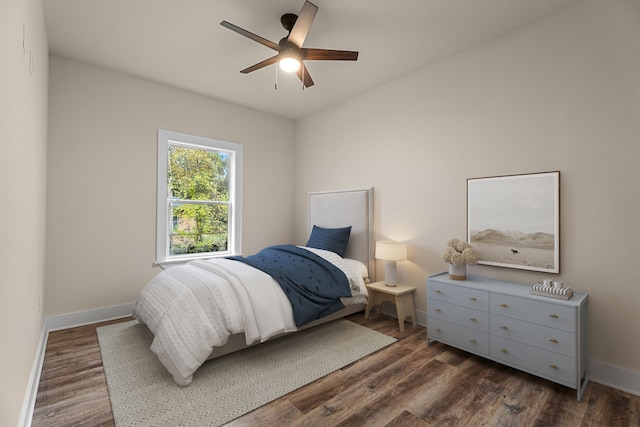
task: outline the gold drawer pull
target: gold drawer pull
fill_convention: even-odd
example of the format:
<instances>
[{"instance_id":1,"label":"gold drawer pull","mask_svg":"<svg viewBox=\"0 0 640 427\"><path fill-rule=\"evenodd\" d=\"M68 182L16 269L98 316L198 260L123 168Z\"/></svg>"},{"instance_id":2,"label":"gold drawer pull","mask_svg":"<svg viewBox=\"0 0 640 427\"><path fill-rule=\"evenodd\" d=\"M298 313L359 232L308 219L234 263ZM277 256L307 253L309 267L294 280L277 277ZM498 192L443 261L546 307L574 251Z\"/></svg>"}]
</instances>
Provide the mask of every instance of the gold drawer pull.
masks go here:
<instances>
[{"instance_id":1,"label":"gold drawer pull","mask_svg":"<svg viewBox=\"0 0 640 427\"><path fill-rule=\"evenodd\" d=\"M558 370L559 368L557 365L553 364L549 366L551 367L550 368Z\"/></svg>"},{"instance_id":2,"label":"gold drawer pull","mask_svg":"<svg viewBox=\"0 0 640 427\"><path fill-rule=\"evenodd\" d=\"M508 304L503 303L501 304L499 305L504 308L508 308Z\"/></svg>"},{"instance_id":3,"label":"gold drawer pull","mask_svg":"<svg viewBox=\"0 0 640 427\"><path fill-rule=\"evenodd\" d=\"M551 343L555 343L556 344L560 342L556 339L551 339L549 340Z\"/></svg>"},{"instance_id":4,"label":"gold drawer pull","mask_svg":"<svg viewBox=\"0 0 640 427\"><path fill-rule=\"evenodd\" d=\"M508 330L509 328L506 326L501 326L500 328L504 330Z\"/></svg>"},{"instance_id":5,"label":"gold drawer pull","mask_svg":"<svg viewBox=\"0 0 640 427\"><path fill-rule=\"evenodd\" d=\"M434 329L437 331L435 332L441 332L443 331L439 328Z\"/></svg>"},{"instance_id":6,"label":"gold drawer pull","mask_svg":"<svg viewBox=\"0 0 640 427\"><path fill-rule=\"evenodd\" d=\"M473 297L468 298L472 301L477 301L477 298Z\"/></svg>"},{"instance_id":7,"label":"gold drawer pull","mask_svg":"<svg viewBox=\"0 0 640 427\"><path fill-rule=\"evenodd\" d=\"M508 350L506 349L501 349L500 351L503 353L507 354L508 352Z\"/></svg>"},{"instance_id":8,"label":"gold drawer pull","mask_svg":"<svg viewBox=\"0 0 640 427\"><path fill-rule=\"evenodd\" d=\"M559 316L555 314L550 314L549 317L557 319L559 318Z\"/></svg>"},{"instance_id":9,"label":"gold drawer pull","mask_svg":"<svg viewBox=\"0 0 640 427\"><path fill-rule=\"evenodd\" d=\"M441 290L435 290L435 293L441 293Z\"/></svg>"},{"instance_id":10,"label":"gold drawer pull","mask_svg":"<svg viewBox=\"0 0 640 427\"><path fill-rule=\"evenodd\" d=\"M435 309L436 312L441 313L442 312L441 309Z\"/></svg>"},{"instance_id":11,"label":"gold drawer pull","mask_svg":"<svg viewBox=\"0 0 640 427\"><path fill-rule=\"evenodd\" d=\"M473 322L477 322L477 319L472 317L473 318L468 319Z\"/></svg>"},{"instance_id":12,"label":"gold drawer pull","mask_svg":"<svg viewBox=\"0 0 640 427\"><path fill-rule=\"evenodd\" d=\"M470 339L469 342L475 344L478 342L474 339Z\"/></svg>"}]
</instances>

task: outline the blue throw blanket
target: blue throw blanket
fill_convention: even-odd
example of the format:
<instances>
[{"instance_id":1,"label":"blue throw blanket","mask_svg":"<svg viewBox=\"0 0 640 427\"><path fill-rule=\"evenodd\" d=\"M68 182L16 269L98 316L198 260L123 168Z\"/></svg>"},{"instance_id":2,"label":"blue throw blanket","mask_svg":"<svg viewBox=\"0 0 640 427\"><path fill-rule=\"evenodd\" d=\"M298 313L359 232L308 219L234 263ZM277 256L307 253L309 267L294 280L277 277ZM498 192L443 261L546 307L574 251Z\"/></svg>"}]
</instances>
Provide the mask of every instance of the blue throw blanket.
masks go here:
<instances>
[{"instance_id":1,"label":"blue throw blanket","mask_svg":"<svg viewBox=\"0 0 640 427\"><path fill-rule=\"evenodd\" d=\"M300 326L333 313L343 308L340 297L351 297L351 293L348 279L342 270L318 255L299 247L292 245L279 245L266 248L254 255L246 257L236 256L229 259L240 261L252 266L272 276L279 284L285 293L292 306L296 326Z\"/></svg>"}]
</instances>

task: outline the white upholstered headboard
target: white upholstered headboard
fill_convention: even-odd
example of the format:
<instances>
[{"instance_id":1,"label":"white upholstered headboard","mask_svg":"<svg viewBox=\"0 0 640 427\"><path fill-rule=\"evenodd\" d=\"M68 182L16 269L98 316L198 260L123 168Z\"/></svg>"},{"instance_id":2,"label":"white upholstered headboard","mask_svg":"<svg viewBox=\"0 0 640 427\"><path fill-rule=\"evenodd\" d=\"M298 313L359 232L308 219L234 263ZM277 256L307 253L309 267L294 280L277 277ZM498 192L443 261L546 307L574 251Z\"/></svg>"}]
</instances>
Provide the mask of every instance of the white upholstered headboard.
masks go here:
<instances>
[{"instance_id":1,"label":"white upholstered headboard","mask_svg":"<svg viewBox=\"0 0 640 427\"><path fill-rule=\"evenodd\" d=\"M373 233L373 188L368 189L315 192L309 193L309 233L314 225L325 228L336 228L350 226L352 227L348 245L345 253L345 257L359 260L367 266L371 282L375 282L375 267Z\"/></svg>"}]
</instances>

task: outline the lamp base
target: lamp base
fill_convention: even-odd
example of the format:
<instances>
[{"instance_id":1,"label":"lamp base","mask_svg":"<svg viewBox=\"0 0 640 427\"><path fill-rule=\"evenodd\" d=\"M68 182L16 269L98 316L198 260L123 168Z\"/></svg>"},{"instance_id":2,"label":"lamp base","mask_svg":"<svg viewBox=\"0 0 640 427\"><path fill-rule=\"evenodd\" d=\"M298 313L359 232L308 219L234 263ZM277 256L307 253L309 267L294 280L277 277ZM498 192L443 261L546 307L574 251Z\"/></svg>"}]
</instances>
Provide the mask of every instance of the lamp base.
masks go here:
<instances>
[{"instance_id":1,"label":"lamp base","mask_svg":"<svg viewBox=\"0 0 640 427\"><path fill-rule=\"evenodd\" d=\"M385 261L385 285L391 287L397 287L397 265L396 261Z\"/></svg>"}]
</instances>

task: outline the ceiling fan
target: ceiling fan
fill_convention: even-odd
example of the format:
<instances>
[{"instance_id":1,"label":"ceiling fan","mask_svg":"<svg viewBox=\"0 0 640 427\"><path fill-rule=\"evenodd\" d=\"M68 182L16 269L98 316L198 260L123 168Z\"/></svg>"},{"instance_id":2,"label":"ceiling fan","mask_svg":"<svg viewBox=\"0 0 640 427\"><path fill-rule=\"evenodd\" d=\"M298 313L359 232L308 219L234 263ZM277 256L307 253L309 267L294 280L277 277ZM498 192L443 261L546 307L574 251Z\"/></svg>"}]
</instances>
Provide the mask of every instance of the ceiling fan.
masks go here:
<instances>
[{"instance_id":1,"label":"ceiling fan","mask_svg":"<svg viewBox=\"0 0 640 427\"><path fill-rule=\"evenodd\" d=\"M240 71L242 73L247 74L275 63L278 61L282 70L296 73L305 87L313 87L314 83L303 61L308 60L331 60L356 61L358 57L358 51L331 50L327 49L306 48L302 47L318 10L318 6L306 0L299 15L289 13L282 15L281 20L282 25L290 33L277 43L271 41L252 33L226 21L221 21L221 25L248 38L276 51L276 55L253 65Z\"/></svg>"}]
</instances>

